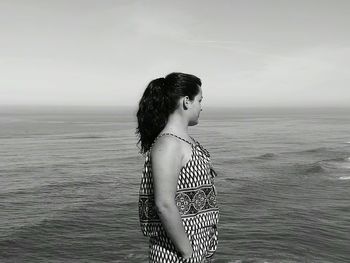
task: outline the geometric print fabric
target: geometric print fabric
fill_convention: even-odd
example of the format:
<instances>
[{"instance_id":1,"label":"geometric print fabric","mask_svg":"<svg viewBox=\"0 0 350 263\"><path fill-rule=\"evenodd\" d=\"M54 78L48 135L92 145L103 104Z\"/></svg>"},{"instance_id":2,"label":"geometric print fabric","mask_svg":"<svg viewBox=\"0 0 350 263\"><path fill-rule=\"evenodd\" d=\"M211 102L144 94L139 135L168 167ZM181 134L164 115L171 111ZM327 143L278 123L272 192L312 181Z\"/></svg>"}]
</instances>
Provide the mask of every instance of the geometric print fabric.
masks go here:
<instances>
[{"instance_id":1,"label":"geometric print fabric","mask_svg":"<svg viewBox=\"0 0 350 263\"><path fill-rule=\"evenodd\" d=\"M158 237L151 237L149 244L149 262L156 263L195 263L212 262L211 260L214 254L217 247L218 240L217 239L218 235L216 227L209 227L207 228L202 228L194 232L189 235L189 239L193 249L193 256L189 259L185 260L178 256L174 246L170 240L165 234Z\"/></svg>"},{"instance_id":2,"label":"geometric print fabric","mask_svg":"<svg viewBox=\"0 0 350 263\"><path fill-rule=\"evenodd\" d=\"M190 159L180 171L175 198L175 202L177 206L183 222L184 228L192 245L194 253L190 260L185 261L178 256L174 246L171 241L166 235L156 211L154 203L152 170L150 156L151 148L146 154L144 167L140 186L139 201L139 216L141 228L144 235L150 237L150 262L189 262L193 263L202 262L214 254L217 247L217 226L219 219L219 210L216 200L216 190L214 184L214 179L216 174L211 164L209 152L201 145L196 141L195 145L182 138L170 133L165 133L158 136L155 141L160 137L166 135L170 135L178 138L188 143L192 146L192 153Z\"/></svg>"}]
</instances>

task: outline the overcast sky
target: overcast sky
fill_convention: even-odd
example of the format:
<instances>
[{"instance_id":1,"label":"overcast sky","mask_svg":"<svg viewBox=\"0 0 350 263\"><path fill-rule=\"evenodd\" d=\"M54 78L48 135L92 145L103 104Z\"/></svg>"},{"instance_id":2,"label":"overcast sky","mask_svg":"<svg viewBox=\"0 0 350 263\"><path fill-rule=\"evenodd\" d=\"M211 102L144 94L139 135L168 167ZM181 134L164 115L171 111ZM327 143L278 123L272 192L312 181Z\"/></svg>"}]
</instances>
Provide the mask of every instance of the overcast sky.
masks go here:
<instances>
[{"instance_id":1,"label":"overcast sky","mask_svg":"<svg viewBox=\"0 0 350 263\"><path fill-rule=\"evenodd\" d=\"M265 0L187 1L77 0L0 0L0 104L102 105L136 105L149 81L175 71L195 74L203 80L203 105L240 107L263 106L350 106L350 0L332 0Z\"/></svg>"}]
</instances>

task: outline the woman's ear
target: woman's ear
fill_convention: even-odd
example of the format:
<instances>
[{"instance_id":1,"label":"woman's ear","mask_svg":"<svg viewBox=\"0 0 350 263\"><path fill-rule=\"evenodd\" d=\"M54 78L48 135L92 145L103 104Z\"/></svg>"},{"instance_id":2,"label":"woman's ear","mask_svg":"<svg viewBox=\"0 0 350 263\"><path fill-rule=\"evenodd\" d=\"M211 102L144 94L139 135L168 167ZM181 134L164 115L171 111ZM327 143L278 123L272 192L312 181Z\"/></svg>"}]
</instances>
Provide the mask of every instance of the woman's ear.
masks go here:
<instances>
[{"instance_id":1,"label":"woman's ear","mask_svg":"<svg viewBox=\"0 0 350 263\"><path fill-rule=\"evenodd\" d=\"M183 107L186 111L189 107L189 98L190 97L186 96L183 98Z\"/></svg>"}]
</instances>

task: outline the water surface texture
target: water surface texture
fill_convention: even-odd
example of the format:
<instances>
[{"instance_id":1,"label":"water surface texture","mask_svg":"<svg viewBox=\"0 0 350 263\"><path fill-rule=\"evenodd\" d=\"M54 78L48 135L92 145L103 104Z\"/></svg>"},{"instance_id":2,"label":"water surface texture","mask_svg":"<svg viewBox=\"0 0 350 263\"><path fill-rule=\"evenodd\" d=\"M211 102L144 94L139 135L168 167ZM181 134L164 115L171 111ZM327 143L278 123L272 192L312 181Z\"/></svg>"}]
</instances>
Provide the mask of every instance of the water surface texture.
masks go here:
<instances>
[{"instance_id":1,"label":"water surface texture","mask_svg":"<svg viewBox=\"0 0 350 263\"><path fill-rule=\"evenodd\" d=\"M134 133L136 125L133 110L120 108L0 107L0 262L147 262L148 242L140 230L138 220L138 191L144 158L139 154ZM302 262L333 263L350 261L350 109L287 110L265 109L204 109L198 126L190 128L190 133L210 151L213 163L218 173L216 181L221 212L219 228L219 245L215 262L253 263Z\"/></svg>"}]
</instances>

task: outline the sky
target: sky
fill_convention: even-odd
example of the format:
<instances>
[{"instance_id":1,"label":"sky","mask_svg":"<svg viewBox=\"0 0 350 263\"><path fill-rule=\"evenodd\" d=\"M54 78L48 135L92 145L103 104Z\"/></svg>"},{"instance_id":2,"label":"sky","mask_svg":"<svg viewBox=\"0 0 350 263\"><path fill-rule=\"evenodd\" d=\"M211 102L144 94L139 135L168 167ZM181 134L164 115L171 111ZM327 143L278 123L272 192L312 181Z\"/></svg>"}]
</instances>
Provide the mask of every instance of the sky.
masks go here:
<instances>
[{"instance_id":1,"label":"sky","mask_svg":"<svg viewBox=\"0 0 350 263\"><path fill-rule=\"evenodd\" d=\"M153 79L166 76L169 72L183 72L196 75L202 80L203 106L244 107L286 106L299 107L320 106L341 107L350 105L350 1L346 0L215 0L184 1L82 0L0 0L0 105L80 105L103 106L136 106L148 83Z\"/></svg>"}]
</instances>

